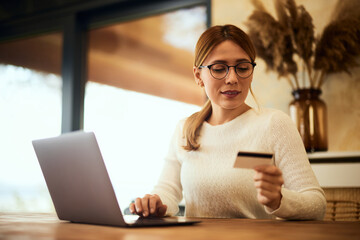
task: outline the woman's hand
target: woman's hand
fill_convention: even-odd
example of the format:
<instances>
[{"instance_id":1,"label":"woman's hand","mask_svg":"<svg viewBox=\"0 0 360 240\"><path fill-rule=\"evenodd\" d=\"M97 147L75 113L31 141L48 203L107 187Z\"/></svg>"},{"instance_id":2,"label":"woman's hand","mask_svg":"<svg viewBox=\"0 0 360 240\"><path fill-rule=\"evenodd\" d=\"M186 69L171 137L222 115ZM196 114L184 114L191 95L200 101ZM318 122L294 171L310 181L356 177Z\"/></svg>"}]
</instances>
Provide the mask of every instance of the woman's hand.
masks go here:
<instances>
[{"instance_id":1,"label":"woman's hand","mask_svg":"<svg viewBox=\"0 0 360 240\"><path fill-rule=\"evenodd\" d=\"M135 203L131 203L129 207L130 212L134 214L134 213L144 217L151 216L162 217L166 214L167 208L167 206L163 204L159 196L155 194L153 195L148 194L141 198L136 198Z\"/></svg>"},{"instance_id":2,"label":"woman's hand","mask_svg":"<svg viewBox=\"0 0 360 240\"><path fill-rule=\"evenodd\" d=\"M281 189L284 182L283 180L282 173L280 169L273 165L261 165L254 168L256 172L254 177L255 185L257 192L257 198L260 203L274 210L276 210L280 205L282 196L281 193Z\"/></svg>"}]
</instances>

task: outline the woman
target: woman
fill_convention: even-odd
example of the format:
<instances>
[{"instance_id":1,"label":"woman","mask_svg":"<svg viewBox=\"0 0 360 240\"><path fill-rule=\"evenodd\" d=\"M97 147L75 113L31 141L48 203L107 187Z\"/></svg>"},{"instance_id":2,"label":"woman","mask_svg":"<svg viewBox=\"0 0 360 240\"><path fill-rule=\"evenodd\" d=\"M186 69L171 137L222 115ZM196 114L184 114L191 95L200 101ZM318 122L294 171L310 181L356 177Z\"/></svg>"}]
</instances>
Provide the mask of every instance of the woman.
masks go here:
<instances>
[{"instance_id":1,"label":"woman","mask_svg":"<svg viewBox=\"0 0 360 240\"><path fill-rule=\"evenodd\" d=\"M201 35L196 46L195 55L195 62L193 70L196 83L204 89L209 99L201 111L180 122L172 139L161 176L152 193L136 199L130 206L130 211L144 217L174 215L178 210L178 204L184 196L186 216L193 217L234 218L238 217L255 218L312 219L323 219L326 207L326 200L309 163L301 138L290 118L280 111L269 109L257 111L248 106L245 101L251 86L255 64L255 50L249 37L240 29L232 25L211 27ZM270 152L274 154L274 165L263 165L250 169L232 168L238 151Z\"/></svg>"}]
</instances>

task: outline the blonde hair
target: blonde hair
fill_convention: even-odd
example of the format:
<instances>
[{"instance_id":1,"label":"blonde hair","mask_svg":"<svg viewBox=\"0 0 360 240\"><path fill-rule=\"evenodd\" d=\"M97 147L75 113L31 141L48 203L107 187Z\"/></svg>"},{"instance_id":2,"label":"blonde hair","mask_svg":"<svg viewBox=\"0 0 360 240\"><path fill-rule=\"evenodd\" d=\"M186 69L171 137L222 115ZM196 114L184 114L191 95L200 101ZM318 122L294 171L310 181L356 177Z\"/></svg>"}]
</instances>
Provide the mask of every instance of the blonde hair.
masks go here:
<instances>
[{"instance_id":1,"label":"blonde hair","mask_svg":"<svg viewBox=\"0 0 360 240\"><path fill-rule=\"evenodd\" d=\"M224 25L222 26L214 26L206 30L200 37L197 43L195 50L195 57L194 66L197 67L201 66L207 57L214 48L219 44L226 40L230 40L238 45L247 53L253 63L255 61L256 55L255 49L252 42L246 33L239 28L233 25ZM182 147L186 150L191 151L199 149L200 145L197 141L202 124L209 118L212 112L212 108L210 100L207 100L204 106L200 111L195 113L188 117L184 125L183 134L186 140L186 145ZM254 98L255 102L257 101L250 86L250 91Z\"/></svg>"}]
</instances>

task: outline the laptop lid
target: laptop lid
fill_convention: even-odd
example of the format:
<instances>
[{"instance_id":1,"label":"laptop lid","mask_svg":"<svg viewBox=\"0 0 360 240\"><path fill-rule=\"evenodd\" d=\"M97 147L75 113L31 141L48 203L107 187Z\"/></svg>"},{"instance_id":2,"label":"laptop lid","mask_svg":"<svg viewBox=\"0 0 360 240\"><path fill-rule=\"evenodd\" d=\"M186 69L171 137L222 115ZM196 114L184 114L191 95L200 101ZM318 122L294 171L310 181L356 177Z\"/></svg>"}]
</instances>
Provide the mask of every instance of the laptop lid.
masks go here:
<instances>
[{"instance_id":1,"label":"laptop lid","mask_svg":"<svg viewBox=\"0 0 360 240\"><path fill-rule=\"evenodd\" d=\"M118 203L95 137L93 133L77 132L65 134L58 137L39 140L34 140L33 145L57 214L59 219L79 222L112 225L125 225Z\"/></svg>"},{"instance_id":2,"label":"laptop lid","mask_svg":"<svg viewBox=\"0 0 360 240\"><path fill-rule=\"evenodd\" d=\"M33 141L33 145L58 217L62 220L68 220L74 222L107 225L124 226L132 226L125 222L105 165L97 142L94 133L78 131L65 134L58 137L36 140ZM150 219L150 224L147 220L133 221L133 224L146 226L157 225L191 224L199 221L176 221L176 219Z\"/></svg>"}]
</instances>

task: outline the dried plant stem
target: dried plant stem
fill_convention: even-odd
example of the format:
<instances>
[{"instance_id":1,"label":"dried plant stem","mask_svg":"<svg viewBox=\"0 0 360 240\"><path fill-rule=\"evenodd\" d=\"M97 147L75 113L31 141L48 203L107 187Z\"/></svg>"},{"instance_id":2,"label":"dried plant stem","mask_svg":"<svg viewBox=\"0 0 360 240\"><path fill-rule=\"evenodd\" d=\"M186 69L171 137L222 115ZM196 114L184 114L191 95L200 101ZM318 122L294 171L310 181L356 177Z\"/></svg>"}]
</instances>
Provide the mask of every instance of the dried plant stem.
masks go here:
<instances>
[{"instance_id":1,"label":"dried plant stem","mask_svg":"<svg viewBox=\"0 0 360 240\"><path fill-rule=\"evenodd\" d=\"M318 81L316 80L318 80L320 71L316 70L315 71L314 76L312 78L312 87L316 87L315 86Z\"/></svg>"},{"instance_id":2,"label":"dried plant stem","mask_svg":"<svg viewBox=\"0 0 360 240\"><path fill-rule=\"evenodd\" d=\"M296 89L300 89L298 78L297 78L296 74L297 73L293 74L295 82L296 88Z\"/></svg>"},{"instance_id":3,"label":"dried plant stem","mask_svg":"<svg viewBox=\"0 0 360 240\"><path fill-rule=\"evenodd\" d=\"M320 75L317 88L320 89L323 83L325 76L325 71L322 70Z\"/></svg>"},{"instance_id":4,"label":"dried plant stem","mask_svg":"<svg viewBox=\"0 0 360 240\"><path fill-rule=\"evenodd\" d=\"M309 61L307 62L306 63L306 67L309 79L310 87L310 88L314 88L314 80L312 76L312 69L310 61Z\"/></svg>"},{"instance_id":5,"label":"dried plant stem","mask_svg":"<svg viewBox=\"0 0 360 240\"><path fill-rule=\"evenodd\" d=\"M295 87L292 81L291 82L291 78L288 76L286 77L285 77L288 82L290 85L293 91L294 89L295 91Z\"/></svg>"},{"instance_id":6,"label":"dried plant stem","mask_svg":"<svg viewBox=\"0 0 360 240\"><path fill-rule=\"evenodd\" d=\"M303 88L305 88L306 84L306 75L305 77L306 69L305 63L303 60L302 68L303 66L302 75L302 83L303 81L302 85L303 83Z\"/></svg>"}]
</instances>

